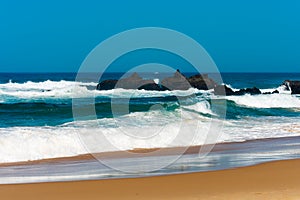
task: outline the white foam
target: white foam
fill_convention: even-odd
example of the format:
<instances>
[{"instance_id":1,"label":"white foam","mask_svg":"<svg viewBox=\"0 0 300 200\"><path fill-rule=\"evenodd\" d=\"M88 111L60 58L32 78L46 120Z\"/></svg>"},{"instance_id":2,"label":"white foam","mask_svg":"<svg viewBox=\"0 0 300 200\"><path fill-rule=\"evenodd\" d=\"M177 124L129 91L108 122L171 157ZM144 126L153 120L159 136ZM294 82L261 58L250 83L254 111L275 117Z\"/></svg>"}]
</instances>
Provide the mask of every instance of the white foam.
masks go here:
<instances>
[{"instance_id":1,"label":"white foam","mask_svg":"<svg viewBox=\"0 0 300 200\"><path fill-rule=\"evenodd\" d=\"M226 124L223 129L224 133L221 137L221 141L225 142L240 141L244 141L257 139L270 138L275 138L295 136L300 136L300 127L298 123L299 118L280 117L265 117L259 120L256 118L249 117L244 119L243 121L237 120L231 120L231 124Z\"/></svg>"},{"instance_id":2,"label":"white foam","mask_svg":"<svg viewBox=\"0 0 300 200\"><path fill-rule=\"evenodd\" d=\"M1 128L0 131L0 163L22 161L37 160L47 158L63 157L68 156L78 155L86 152L80 144L79 138L77 136L71 128L44 127L14 127L10 128Z\"/></svg>"},{"instance_id":3,"label":"white foam","mask_svg":"<svg viewBox=\"0 0 300 200\"><path fill-rule=\"evenodd\" d=\"M276 88L271 88L261 89L259 90L263 93L271 93L275 91L276 90L281 94L291 94L291 91L290 90L286 90L286 87L283 85L280 86ZM231 89L235 92L240 90L241 88L240 89L234 88L229 84L222 84L224 85Z\"/></svg>"},{"instance_id":4,"label":"white foam","mask_svg":"<svg viewBox=\"0 0 300 200\"><path fill-rule=\"evenodd\" d=\"M120 150L127 150L137 148L174 147L179 146L201 145L205 143L210 126L211 119L200 115L192 111L209 114L213 114L207 101L195 98L200 101L191 105L181 106L186 109L178 109L173 112L153 109L147 112L136 112L116 118L105 118L92 121L83 121L67 123L63 125L54 127L18 127L0 128L0 163L34 160L49 158L72 156L88 153L82 143L82 138L77 133L87 136L87 140L91 142L93 146L90 150L93 152L104 152ZM88 90L86 86L96 86L98 83L79 83L68 81L46 81L37 83L27 82L22 84L9 82L5 84L0 84L0 101L8 97L12 97L22 99L54 98L91 97L97 96L122 98L127 97L153 97L176 96L186 96L198 93L204 93L210 95L211 91L202 91L192 88L185 91L156 91L134 90L117 89L105 91ZM223 133L217 142L226 142L243 141L253 139L292 136L300 135L299 118L293 118L275 117L271 118L265 117L261 119L251 118L237 121L231 120L226 121ZM300 107L300 100L297 96L287 95L283 88L278 88L281 94L263 95L254 95L232 96L222 97L233 101L240 105L258 108L292 108L298 110ZM181 128L184 134L178 140L178 132ZM192 137L196 130L197 131L196 138ZM110 145L107 144L107 140L110 141ZM99 137L104 140L97 140Z\"/></svg>"},{"instance_id":5,"label":"white foam","mask_svg":"<svg viewBox=\"0 0 300 200\"><path fill-rule=\"evenodd\" d=\"M115 98L129 98L148 97L157 97L176 96L187 96L199 93L205 93L210 92L212 91L207 91L199 90L195 88L191 88L187 90L183 90L165 91L153 91L132 89L128 89L116 88L118 89L108 90L103 90L101 91L97 90L93 92L95 92L95 96L112 97Z\"/></svg>"},{"instance_id":6,"label":"white foam","mask_svg":"<svg viewBox=\"0 0 300 200\"><path fill-rule=\"evenodd\" d=\"M241 89L234 88L229 84L222 84L229 88L233 90L235 92L240 90Z\"/></svg>"},{"instance_id":7,"label":"white foam","mask_svg":"<svg viewBox=\"0 0 300 200\"><path fill-rule=\"evenodd\" d=\"M96 87L97 83L86 83L67 81L52 81L48 80L43 82L33 82L29 81L24 83L14 83L10 82L5 84L0 84L0 95L4 98L11 98L11 97L19 99L32 99L53 98L72 98L89 97L93 97L93 91L88 90L86 86L91 86Z\"/></svg>"},{"instance_id":8,"label":"white foam","mask_svg":"<svg viewBox=\"0 0 300 200\"><path fill-rule=\"evenodd\" d=\"M209 102L205 101L200 101L202 102L199 102L195 104L186 106L182 106L182 107L190 110L195 110L193 111L199 112L205 114L209 114L214 115L214 113L212 113Z\"/></svg>"},{"instance_id":9,"label":"white foam","mask_svg":"<svg viewBox=\"0 0 300 200\"><path fill-rule=\"evenodd\" d=\"M46 81L40 82L36 82L28 81L24 83L14 83L10 81L9 83L1 84L0 85L0 89L4 89L13 91L18 90L51 90L60 89L73 86L75 85L92 86L97 86L97 83L92 83L94 82L88 83L79 82L67 81L62 80L60 81L52 81L48 80Z\"/></svg>"},{"instance_id":10,"label":"white foam","mask_svg":"<svg viewBox=\"0 0 300 200\"><path fill-rule=\"evenodd\" d=\"M13 83L11 82L3 84L0 84L0 99L6 100L9 99L14 99L14 101L33 100L61 99L82 98L106 97L117 98L127 98L150 97L180 96L186 96L198 93L208 93L212 91L204 91L193 88L183 91L151 91L132 89L125 89L119 88L111 90L106 90L100 91L94 89L90 90L86 87L96 87L98 83L88 83L68 81L52 81L48 80L43 82L33 82L29 81L24 83Z\"/></svg>"},{"instance_id":11,"label":"white foam","mask_svg":"<svg viewBox=\"0 0 300 200\"><path fill-rule=\"evenodd\" d=\"M226 98L233 101L238 104L249 107L260 108L300 108L300 99L294 96L290 95L280 94L260 95L252 95L246 94L248 95L238 96L227 96Z\"/></svg>"},{"instance_id":12,"label":"white foam","mask_svg":"<svg viewBox=\"0 0 300 200\"><path fill-rule=\"evenodd\" d=\"M125 89L119 88L111 90L105 90L101 91L97 90L90 90L86 87L96 87L98 84L93 82L87 83L68 81L52 81L48 80L43 82L33 82L29 81L24 83L10 83L0 84L0 102L3 103L10 100L14 102L30 101L39 100L46 101L49 99L61 99L84 98L104 97L115 98L129 98L152 97L181 96L187 96L195 94L211 95L214 90L199 90L195 88L191 88L187 90L163 91L152 91L132 89ZM298 100L291 96L276 96L274 93L274 96L265 95L263 98L261 95L251 97L248 95L233 97L228 97L228 99L234 100L236 103L248 106L265 108L278 107L299 107L299 100ZM260 90L263 92L272 92L277 89L282 94L289 94L292 92L285 90L284 85L277 88L265 89ZM204 105L194 105L193 109L200 109L200 112L207 113L201 106ZM227 85L235 91L239 90Z\"/></svg>"},{"instance_id":13,"label":"white foam","mask_svg":"<svg viewBox=\"0 0 300 200\"><path fill-rule=\"evenodd\" d=\"M173 113L167 112L153 111L142 113L133 113L123 116L118 119L108 118L101 119L94 121L85 121L68 123L62 126L54 127L13 127L0 129L0 163L34 160L49 158L72 156L83 154L90 152L103 152L123 150L128 150L136 148L149 148L175 146L187 146L191 145L192 140L174 140L177 136L181 126L185 126L184 132L193 133L195 127L198 123L197 118L186 113L182 116L180 110ZM89 141L88 152L82 144L83 141L86 145L86 141ZM205 131L204 126L200 131ZM185 119L185 116L189 116L189 119ZM188 138L185 134L182 138Z\"/></svg>"},{"instance_id":14,"label":"white foam","mask_svg":"<svg viewBox=\"0 0 300 200\"><path fill-rule=\"evenodd\" d=\"M80 155L90 152L105 152L123 150L128 150L136 148L147 148L172 147L198 145L206 143L212 120L193 112L178 109L173 112L159 111L141 112L133 113L117 118L105 118L92 121L81 121L68 123L61 126L51 127L13 127L0 129L0 163L34 160ZM253 139L270 138L300 135L299 118L269 117L265 117L260 120L256 118L247 118L243 120L227 120L224 124L223 134L218 138L216 142L228 142L243 141ZM83 146L88 143L88 150ZM212 142L210 139L208 143Z\"/></svg>"},{"instance_id":15,"label":"white foam","mask_svg":"<svg viewBox=\"0 0 300 200\"><path fill-rule=\"evenodd\" d=\"M290 90L286 90L286 88L283 84L282 86L280 86L276 88L262 89L260 89L262 93L269 93L267 92L271 93L276 90L281 94L291 94L291 91Z\"/></svg>"}]
</instances>

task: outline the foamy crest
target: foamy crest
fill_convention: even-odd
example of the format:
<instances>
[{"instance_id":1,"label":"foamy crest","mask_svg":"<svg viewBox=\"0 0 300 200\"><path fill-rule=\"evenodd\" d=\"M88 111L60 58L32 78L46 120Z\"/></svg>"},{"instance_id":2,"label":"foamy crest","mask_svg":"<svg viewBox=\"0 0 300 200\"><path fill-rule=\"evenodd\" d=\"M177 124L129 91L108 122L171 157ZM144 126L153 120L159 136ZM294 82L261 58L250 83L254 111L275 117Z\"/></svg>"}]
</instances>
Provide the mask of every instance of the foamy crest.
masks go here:
<instances>
[{"instance_id":1,"label":"foamy crest","mask_svg":"<svg viewBox=\"0 0 300 200\"><path fill-rule=\"evenodd\" d=\"M223 129L224 133L219 141L228 142L235 142L251 140L269 138L275 138L295 136L300 136L300 127L298 123L299 118L280 117L265 117L259 120L256 118L249 117L242 120L243 121L237 120L231 120L230 123L226 124Z\"/></svg>"},{"instance_id":2,"label":"foamy crest","mask_svg":"<svg viewBox=\"0 0 300 200\"><path fill-rule=\"evenodd\" d=\"M195 88L191 88L187 90L183 90L165 91L155 91L131 89L127 89L117 88L118 89L108 90L103 90L101 91L97 90L93 92L95 92L95 96L107 97L116 98L137 98L142 97L140 98L147 97L159 97L176 96L178 97L183 96L187 96L199 93L208 93L212 91L207 91L199 90Z\"/></svg>"},{"instance_id":3,"label":"foamy crest","mask_svg":"<svg viewBox=\"0 0 300 200\"><path fill-rule=\"evenodd\" d=\"M13 127L0 129L0 163L34 160L50 158L73 156L88 153L83 145L78 133L87 135L94 144L95 148L89 149L91 153L116 151L121 150L129 150L137 148L147 148L174 147L197 145L201 145L205 143L210 125L211 119L200 115L194 112L187 111L184 109L178 109L174 112L156 111L133 113L123 116L119 119L113 118L105 118L94 121L79 121L67 123L61 126L51 127ZM270 117L266 117L259 120L256 118L247 118L240 120L227 120L224 124L223 133L217 142L236 142L254 139L271 138L291 136L300 136L299 118ZM177 137L178 129L184 125L184 137L180 140L173 140ZM196 123L197 125L195 137L191 140L187 138L194 134ZM98 140L99 136L106 140ZM108 140L111 145L107 145Z\"/></svg>"},{"instance_id":4,"label":"foamy crest","mask_svg":"<svg viewBox=\"0 0 300 200\"><path fill-rule=\"evenodd\" d=\"M65 80L59 81L52 81L48 80L46 81L40 82L36 82L28 81L24 83L14 83L10 81L9 83L1 84L0 85L0 89L5 90L13 91L20 90L26 91L27 90L49 90L62 89L67 87L71 87L75 85L90 86L97 86L97 83L92 83L94 82L89 83L85 83L81 82L80 83L71 81L63 81Z\"/></svg>"},{"instance_id":5,"label":"foamy crest","mask_svg":"<svg viewBox=\"0 0 300 200\"><path fill-rule=\"evenodd\" d=\"M31 99L36 100L34 99L53 98L72 98L89 97L93 97L93 92L87 89L87 87L96 87L97 83L80 83L69 81L52 81L48 80L43 82L33 82L29 81L24 83L14 83L10 82L5 84L0 84L0 95L2 98L11 99L12 97L18 99Z\"/></svg>"},{"instance_id":6,"label":"foamy crest","mask_svg":"<svg viewBox=\"0 0 300 200\"><path fill-rule=\"evenodd\" d=\"M44 101L48 99L61 99L84 98L104 97L115 98L128 98L151 97L181 96L186 96L198 93L209 93L212 91L204 91L193 88L183 91L151 91L132 89L125 89L119 88L111 90L104 90L102 91L96 90L97 83L89 83L66 81L52 81L48 80L43 82L33 82L29 81L24 83L14 83L10 82L5 84L0 84L0 102L1 100L4 102L13 99L13 102L33 100L42 100Z\"/></svg>"},{"instance_id":7,"label":"foamy crest","mask_svg":"<svg viewBox=\"0 0 300 200\"><path fill-rule=\"evenodd\" d=\"M50 127L13 127L0 129L0 163L22 161L37 160L49 158L72 156L88 153L83 146L78 133L87 135L95 144L95 148L90 149L90 153L105 152L123 150L130 150L136 148L151 148L177 146L189 146L196 143L193 141L187 140L172 142L177 135L181 119L181 111L179 110L172 114L156 111L141 113L134 113L124 116L121 119L109 118L98 119L96 123L92 121L81 121L68 123L62 126ZM201 123L202 125L200 137L198 140L204 142L205 138L205 132L207 132L209 127L209 123L205 121L201 122L199 118L195 114L184 112L182 122L188 127L185 130L187 134L192 134L194 130L191 125ZM106 140L98 140L99 136ZM106 141L108 141L112 144L108 146ZM124 123L119 123L119 120ZM157 130L155 134L152 133Z\"/></svg>"},{"instance_id":8,"label":"foamy crest","mask_svg":"<svg viewBox=\"0 0 300 200\"><path fill-rule=\"evenodd\" d=\"M257 108L300 108L300 99L294 96L282 94L261 95L250 95L246 94L248 95L238 96L227 96L226 99L231 100L240 105Z\"/></svg>"},{"instance_id":9,"label":"foamy crest","mask_svg":"<svg viewBox=\"0 0 300 200\"><path fill-rule=\"evenodd\" d=\"M234 88L229 84L222 84L229 88L233 90L234 91L239 91L241 89Z\"/></svg>"},{"instance_id":10,"label":"foamy crest","mask_svg":"<svg viewBox=\"0 0 300 200\"><path fill-rule=\"evenodd\" d=\"M87 153L84 149L80 144L79 138L74 131L73 128L42 127L41 127L14 127L10 128L1 128L0 131L0 155L1 153L0 160L1 163L9 162L13 162L35 160L50 158L63 157L77 155Z\"/></svg>"},{"instance_id":11,"label":"foamy crest","mask_svg":"<svg viewBox=\"0 0 300 200\"><path fill-rule=\"evenodd\" d=\"M281 94L291 94L291 91L286 89L287 88L283 85L281 86L280 86L276 88L262 89L260 89L262 93L271 93L276 90Z\"/></svg>"},{"instance_id":12,"label":"foamy crest","mask_svg":"<svg viewBox=\"0 0 300 200\"><path fill-rule=\"evenodd\" d=\"M200 101L202 102L199 102L195 104L186 106L181 106L184 108L195 111L201 113L205 114L209 114L214 115L214 113L212 113L209 102L205 101Z\"/></svg>"}]
</instances>

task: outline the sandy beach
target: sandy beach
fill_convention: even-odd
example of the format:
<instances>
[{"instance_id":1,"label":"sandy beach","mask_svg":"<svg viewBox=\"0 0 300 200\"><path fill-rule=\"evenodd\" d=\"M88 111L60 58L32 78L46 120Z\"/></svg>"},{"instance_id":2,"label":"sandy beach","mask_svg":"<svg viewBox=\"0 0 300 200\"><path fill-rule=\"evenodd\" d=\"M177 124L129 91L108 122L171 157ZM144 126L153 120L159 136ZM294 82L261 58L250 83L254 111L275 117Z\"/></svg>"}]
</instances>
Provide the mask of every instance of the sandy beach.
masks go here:
<instances>
[{"instance_id":1,"label":"sandy beach","mask_svg":"<svg viewBox=\"0 0 300 200\"><path fill-rule=\"evenodd\" d=\"M9 199L13 200L18 199L73 199L71 200L80 199L300 199L300 159L295 160L278 161L247 167L217 171L184 174L152 177L123 179L118 179L91 181L83 181L27 184L7 185L0 185L0 193L1 199Z\"/></svg>"}]
</instances>

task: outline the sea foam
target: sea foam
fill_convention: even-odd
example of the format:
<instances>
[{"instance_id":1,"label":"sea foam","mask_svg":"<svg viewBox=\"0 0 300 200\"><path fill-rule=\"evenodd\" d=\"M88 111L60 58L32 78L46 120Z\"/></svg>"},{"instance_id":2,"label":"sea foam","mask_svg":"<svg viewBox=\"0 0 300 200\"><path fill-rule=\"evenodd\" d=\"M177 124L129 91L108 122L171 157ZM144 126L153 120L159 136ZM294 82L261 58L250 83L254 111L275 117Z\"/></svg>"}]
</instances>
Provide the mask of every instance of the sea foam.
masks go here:
<instances>
[{"instance_id":1,"label":"sea foam","mask_svg":"<svg viewBox=\"0 0 300 200\"><path fill-rule=\"evenodd\" d=\"M61 157L74 156L87 153L106 152L124 150L129 150L137 148L156 148L186 146L200 145L209 143L206 137L210 137L209 131L211 127L211 118L205 117L193 112L182 109L178 109L174 112L155 111L130 113L119 118L104 118L96 120L70 122L60 126L16 127L0 128L0 163L35 160ZM300 136L299 118L271 117L265 117L259 120L250 117L242 120L225 120L223 129L215 140L210 140L218 143L223 142L239 142L254 139L271 138L291 136Z\"/></svg>"},{"instance_id":2,"label":"sea foam","mask_svg":"<svg viewBox=\"0 0 300 200\"><path fill-rule=\"evenodd\" d=\"M263 94L265 95L253 95L233 96L227 96L226 99L231 100L240 105L243 105L248 107L261 108L300 108L300 99L294 96L282 94L273 94L267 95Z\"/></svg>"}]
</instances>

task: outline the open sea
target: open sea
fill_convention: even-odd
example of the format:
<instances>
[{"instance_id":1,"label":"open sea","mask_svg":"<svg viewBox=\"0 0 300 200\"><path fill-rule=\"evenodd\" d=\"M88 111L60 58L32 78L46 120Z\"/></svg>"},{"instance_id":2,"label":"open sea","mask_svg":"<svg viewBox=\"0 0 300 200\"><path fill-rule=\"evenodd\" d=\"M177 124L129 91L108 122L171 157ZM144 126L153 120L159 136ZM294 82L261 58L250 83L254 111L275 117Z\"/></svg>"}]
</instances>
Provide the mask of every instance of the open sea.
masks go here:
<instances>
[{"instance_id":1,"label":"open sea","mask_svg":"<svg viewBox=\"0 0 300 200\"><path fill-rule=\"evenodd\" d=\"M271 92L277 89L279 94L231 96L215 96L211 90L207 91L192 89L185 91L150 91L117 89L106 91L96 91L97 82L90 81L80 82L75 82L76 73L0 73L0 164L16 162L75 156L88 153L77 133L88 135L99 131L107 136L113 145L106 145L105 141L98 141L98 148L93 153L138 149L193 146L206 144L207 131L210 126L211 119L222 121L223 126L216 143L241 143L249 141L265 141L262 139L291 138L300 136L300 95L293 95L281 85L284 80L300 80L300 73L222 73L223 83L234 89L257 86L263 92ZM96 119L87 115L78 120L74 120L72 103L74 99L80 100L82 107L87 106L85 99L94 99ZM185 131L186 139L173 141L176 130L183 124L187 124ZM117 106L127 103L128 111L112 112L112 101ZM201 127L197 129L196 136L191 140L189 136L195 130L190 130L188 124L195 122ZM220 101L227 103L218 106L226 106L226 117L219 113L222 108L211 105L212 101L216 104ZM103 74L102 79L120 78L123 74L117 73ZM135 132L133 137L128 136L124 137L123 132L130 133ZM300 157L299 152L294 150L293 157ZM152 136L146 143L142 137ZM259 158L259 162L264 162L263 158ZM233 167L227 163L227 167ZM185 76L193 75L189 73Z\"/></svg>"}]
</instances>

